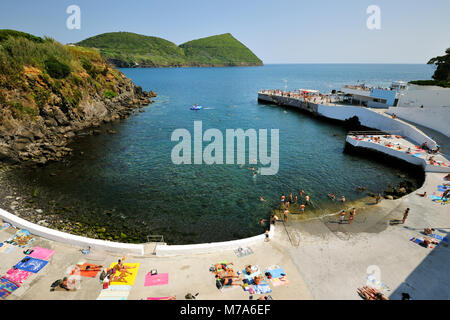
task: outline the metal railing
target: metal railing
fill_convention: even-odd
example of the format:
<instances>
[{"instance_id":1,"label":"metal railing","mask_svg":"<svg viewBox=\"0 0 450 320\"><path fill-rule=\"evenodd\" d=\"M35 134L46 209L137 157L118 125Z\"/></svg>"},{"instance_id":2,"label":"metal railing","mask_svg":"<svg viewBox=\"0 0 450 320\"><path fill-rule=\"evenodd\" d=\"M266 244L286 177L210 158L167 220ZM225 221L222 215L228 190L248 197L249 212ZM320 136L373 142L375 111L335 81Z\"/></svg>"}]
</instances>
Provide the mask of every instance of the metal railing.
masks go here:
<instances>
[{"instance_id":1,"label":"metal railing","mask_svg":"<svg viewBox=\"0 0 450 320\"><path fill-rule=\"evenodd\" d=\"M390 132L378 131L350 131L346 134L351 136L366 135L396 135L402 131L399 130L394 130Z\"/></svg>"}]
</instances>

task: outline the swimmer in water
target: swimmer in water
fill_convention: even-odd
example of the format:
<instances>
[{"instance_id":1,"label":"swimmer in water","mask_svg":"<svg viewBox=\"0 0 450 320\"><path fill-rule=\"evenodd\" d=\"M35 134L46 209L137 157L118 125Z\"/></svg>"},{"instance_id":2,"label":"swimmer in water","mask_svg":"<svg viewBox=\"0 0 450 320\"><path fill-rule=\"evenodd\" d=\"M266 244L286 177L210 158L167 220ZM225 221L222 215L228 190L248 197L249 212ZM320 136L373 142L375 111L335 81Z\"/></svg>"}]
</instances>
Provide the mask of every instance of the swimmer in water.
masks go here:
<instances>
[{"instance_id":1,"label":"swimmer in water","mask_svg":"<svg viewBox=\"0 0 450 320\"><path fill-rule=\"evenodd\" d=\"M329 196L332 200L335 200L336 198L337 197L333 194L335 193L330 193Z\"/></svg>"},{"instance_id":2,"label":"swimmer in water","mask_svg":"<svg viewBox=\"0 0 450 320\"><path fill-rule=\"evenodd\" d=\"M264 201L266 200L262 197L264 196L260 196L260 201Z\"/></svg>"},{"instance_id":3,"label":"swimmer in water","mask_svg":"<svg viewBox=\"0 0 450 320\"><path fill-rule=\"evenodd\" d=\"M297 203L298 201L298 197L296 194L294 198L294 203Z\"/></svg>"},{"instance_id":4,"label":"swimmer in water","mask_svg":"<svg viewBox=\"0 0 450 320\"><path fill-rule=\"evenodd\" d=\"M341 202L345 202L346 201L345 196L342 196L341 198Z\"/></svg>"},{"instance_id":5,"label":"swimmer in water","mask_svg":"<svg viewBox=\"0 0 450 320\"><path fill-rule=\"evenodd\" d=\"M309 195L306 195L305 197L305 201L308 206L310 203L310 199Z\"/></svg>"}]
</instances>

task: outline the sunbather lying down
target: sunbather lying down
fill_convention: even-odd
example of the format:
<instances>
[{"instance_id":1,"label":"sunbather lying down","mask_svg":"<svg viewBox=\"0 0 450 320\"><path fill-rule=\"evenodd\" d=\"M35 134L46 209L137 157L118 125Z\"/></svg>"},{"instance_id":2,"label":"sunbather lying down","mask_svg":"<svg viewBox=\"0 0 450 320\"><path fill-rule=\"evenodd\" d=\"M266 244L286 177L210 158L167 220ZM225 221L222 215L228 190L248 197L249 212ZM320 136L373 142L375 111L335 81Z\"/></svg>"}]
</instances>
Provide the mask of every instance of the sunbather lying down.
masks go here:
<instances>
[{"instance_id":1,"label":"sunbather lying down","mask_svg":"<svg viewBox=\"0 0 450 320\"><path fill-rule=\"evenodd\" d=\"M22 236L18 236L12 241L18 244L19 245L26 245L29 241L30 239L31 241L32 237L31 235L26 235Z\"/></svg>"},{"instance_id":2,"label":"sunbather lying down","mask_svg":"<svg viewBox=\"0 0 450 320\"><path fill-rule=\"evenodd\" d=\"M261 283L263 280L262 276L260 275L256 276L253 278L254 283L257 285L261 284Z\"/></svg>"},{"instance_id":3,"label":"sunbather lying down","mask_svg":"<svg viewBox=\"0 0 450 320\"><path fill-rule=\"evenodd\" d=\"M214 265L216 266L214 267L216 272L222 269L225 270L229 270L233 269L229 266L234 264L232 263L219 263Z\"/></svg>"},{"instance_id":4,"label":"sunbather lying down","mask_svg":"<svg viewBox=\"0 0 450 320\"><path fill-rule=\"evenodd\" d=\"M436 240L428 237L424 237L423 242L422 240L422 245L426 247L427 247L432 244L435 244L436 245L440 243Z\"/></svg>"},{"instance_id":5,"label":"sunbather lying down","mask_svg":"<svg viewBox=\"0 0 450 320\"><path fill-rule=\"evenodd\" d=\"M227 279L220 279L221 284L224 286L228 285L231 286L239 286L243 285L243 279L241 278L235 279L229 278ZM241 283L238 283L239 282Z\"/></svg>"},{"instance_id":6,"label":"sunbather lying down","mask_svg":"<svg viewBox=\"0 0 450 320\"><path fill-rule=\"evenodd\" d=\"M132 266L125 266L122 261L123 260L118 260L118 263L113 266L113 270L114 269L119 272L124 273L131 274L131 272L127 271L127 269L131 269L136 268L135 266L131 267Z\"/></svg>"},{"instance_id":7,"label":"sunbather lying down","mask_svg":"<svg viewBox=\"0 0 450 320\"><path fill-rule=\"evenodd\" d=\"M229 269L228 271L224 271L224 270L214 273L216 274L215 277L220 279L231 278L238 278L240 277L236 275L233 270Z\"/></svg>"},{"instance_id":8,"label":"sunbather lying down","mask_svg":"<svg viewBox=\"0 0 450 320\"><path fill-rule=\"evenodd\" d=\"M76 264L74 269L77 271L102 271L103 266L99 265L84 265Z\"/></svg>"}]
</instances>

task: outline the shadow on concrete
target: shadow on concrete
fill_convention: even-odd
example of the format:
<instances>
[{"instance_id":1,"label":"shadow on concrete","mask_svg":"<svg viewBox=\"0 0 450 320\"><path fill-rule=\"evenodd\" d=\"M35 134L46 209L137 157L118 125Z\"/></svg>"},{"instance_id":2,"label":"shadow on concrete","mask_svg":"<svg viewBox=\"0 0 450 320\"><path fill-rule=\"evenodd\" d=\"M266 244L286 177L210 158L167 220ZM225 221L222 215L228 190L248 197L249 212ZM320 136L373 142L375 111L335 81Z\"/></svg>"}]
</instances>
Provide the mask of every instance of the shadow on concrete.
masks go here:
<instances>
[{"instance_id":1,"label":"shadow on concrete","mask_svg":"<svg viewBox=\"0 0 450 320\"><path fill-rule=\"evenodd\" d=\"M432 248L421 247L422 250L429 250L429 254L427 256L414 270L405 280L402 284L391 293L390 299L395 300L401 299L403 293L408 293L413 300L450 300L450 279L449 275L450 257L450 246L442 240L439 245ZM450 232L446 231L448 233L436 232L444 237L449 238ZM434 227L437 231L441 228ZM423 237L422 233L419 237ZM420 246L420 244L415 245Z\"/></svg>"}]
</instances>

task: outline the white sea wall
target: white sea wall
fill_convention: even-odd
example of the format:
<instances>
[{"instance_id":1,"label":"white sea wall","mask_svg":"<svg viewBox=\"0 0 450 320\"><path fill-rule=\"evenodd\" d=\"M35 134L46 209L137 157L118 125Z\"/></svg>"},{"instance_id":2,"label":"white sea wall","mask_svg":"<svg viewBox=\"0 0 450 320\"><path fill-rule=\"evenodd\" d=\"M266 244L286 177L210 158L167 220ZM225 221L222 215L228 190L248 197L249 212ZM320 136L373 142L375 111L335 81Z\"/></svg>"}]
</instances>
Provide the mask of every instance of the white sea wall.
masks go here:
<instances>
[{"instance_id":1,"label":"white sea wall","mask_svg":"<svg viewBox=\"0 0 450 320\"><path fill-rule=\"evenodd\" d=\"M354 116L357 116L362 125L384 131L389 133L406 137L419 145L426 142L429 147L433 148L436 146L436 142L434 141L424 133L411 125L399 120L393 119L389 116L376 112L367 108L355 106L328 106L319 104L318 109L318 114L328 118L340 120L345 120Z\"/></svg>"},{"instance_id":2,"label":"white sea wall","mask_svg":"<svg viewBox=\"0 0 450 320\"><path fill-rule=\"evenodd\" d=\"M387 113L390 114L395 113L398 118L402 119L430 128L450 137L450 107L438 107L430 108L426 107L422 108L418 107L390 107Z\"/></svg>"},{"instance_id":3,"label":"white sea wall","mask_svg":"<svg viewBox=\"0 0 450 320\"><path fill-rule=\"evenodd\" d=\"M126 253L135 254L141 256L144 254L144 245L140 244L136 244L120 243L108 241L94 239L78 236L44 227L27 221L8 212L0 208L0 217L4 222L8 222L14 227L28 230L32 234L51 240L87 248L89 246L93 249L100 249L123 254Z\"/></svg>"},{"instance_id":4,"label":"white sea wall","mask_svg":"<svg viewBox=\"0 0 450 320\"><path fill-rule=\"evenodd\" d=\"M403 91L399 94L397 107L421 107L422 105L427 109L439 107L450 107L450 88L444 88L436 86L425 86L413 85L409 84L407 89Z\"/></svg>"}]
</instances>

